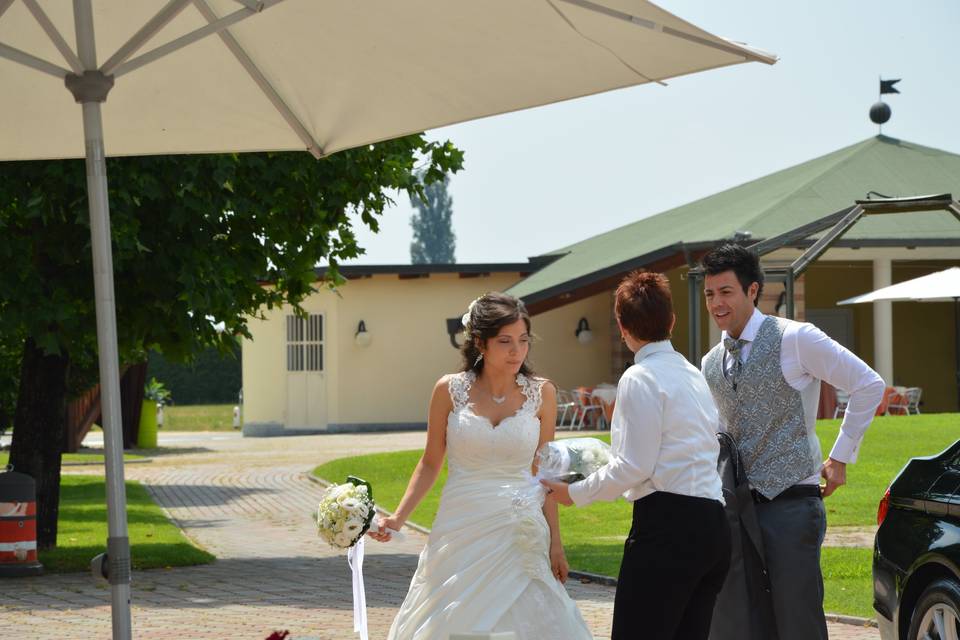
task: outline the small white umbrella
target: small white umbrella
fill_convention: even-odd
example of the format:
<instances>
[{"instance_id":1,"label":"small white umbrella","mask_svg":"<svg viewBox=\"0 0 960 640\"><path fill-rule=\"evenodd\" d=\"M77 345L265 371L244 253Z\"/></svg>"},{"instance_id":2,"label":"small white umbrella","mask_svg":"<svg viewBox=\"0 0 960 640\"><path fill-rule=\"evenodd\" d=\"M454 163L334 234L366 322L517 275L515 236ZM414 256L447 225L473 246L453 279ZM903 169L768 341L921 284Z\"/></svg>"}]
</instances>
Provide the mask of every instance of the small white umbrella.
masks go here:
<instances>
[{"instance_id":1,"label":"small white umbrella","mask_svg":"<svg viewBox=\"0 0 960 640\"><path fill-rule=\"evenodd\" d=\"M105 156L305 149L318 158L330 153L444 125L750 61L775 63L773 56L709 33L644 0L486 0L482 2L409 0L75 0L0 0L0 75L7 100L0 101L0 160L86 157L105 439L113 630L114 638L130 638L129 552L125 514L114 293ZM76 127L76 101L82 105L83 127ZM104 119L111 135L104 139Z\"/></svg>"},{"instance_id":2,"label":"small white umbrella","mask_svg":"<svg viewBox=\"0 0 960 640\"><path fill-rule=\"evenodd\" d=\"M881 288L871 292L843 300L836 304L840 305L855 304L882 301L902 301L945 302L954 301L960 298L960 266L947 269Z\"/></svg>"},{"instance_id":3,"label":"small white umbrella","mask_svg":"<svg viewBox=\"0 0 960 640\"><path fill-rule=\"evenodd\" d=\"M881 301L953 302L955 318L955 340L956 382L958 390L958 402L960 402L960 266L947 269L878 289L874 291L840 301L838 305L869 303Z\"/></svg>"}]
</instances>

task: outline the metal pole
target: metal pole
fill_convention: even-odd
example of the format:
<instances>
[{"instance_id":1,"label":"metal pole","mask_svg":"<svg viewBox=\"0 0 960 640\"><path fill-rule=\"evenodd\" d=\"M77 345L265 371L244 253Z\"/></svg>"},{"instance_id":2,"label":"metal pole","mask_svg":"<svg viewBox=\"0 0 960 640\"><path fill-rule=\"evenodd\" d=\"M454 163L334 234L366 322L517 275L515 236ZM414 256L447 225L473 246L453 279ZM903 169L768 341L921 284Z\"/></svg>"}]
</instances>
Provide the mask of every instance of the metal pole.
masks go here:
<instances>
[{"instance_id":1,"label":"metal pole","mask_svg":"<svg viewBox=\"0 0 960 640\"><path fill-rule=\"evenodd\" d=\"M795 319L794 279L793 267L788 267L785 280L786 308L785 312L787 318L792 320Z\"/></svg>"},{"instance_id":2,"label":"metal pole","mask_svg":"<svg viewBox=\"0 0 960 640\"><path fill-rule=\"evenodd\" d=\"M701 352L701 329L699 287L699 274L691 270L688 274L688 312L689 324L688 347L688 359L695 367L700 368Z\"/></svg>"},{"instance_id":3,"label":"metal pole","mask_svg":"<svg viewBox=\"0 0 960 640\"><path fill-rule=\"evenodd\" d=\"M108 519L108 576L111 586L112 637L116 640L129 640L132 636L130 604L130 556L126 517L126 501L123 465L123 449L120 398L119 369L107 179L100 101L91 100L82 102L88 194L93 260L101 398L103 421ZM96 70L96 59L91 0L73 0L79 56L86 70Z\"/></svg>"}]
</instances>

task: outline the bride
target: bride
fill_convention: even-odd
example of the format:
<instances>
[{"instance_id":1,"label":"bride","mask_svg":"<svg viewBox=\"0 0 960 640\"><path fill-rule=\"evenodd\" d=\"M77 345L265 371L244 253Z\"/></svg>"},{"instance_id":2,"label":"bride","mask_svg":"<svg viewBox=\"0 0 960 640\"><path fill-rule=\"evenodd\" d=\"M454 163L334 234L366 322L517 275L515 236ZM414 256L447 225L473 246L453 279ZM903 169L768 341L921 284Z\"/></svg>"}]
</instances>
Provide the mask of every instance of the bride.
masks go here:
<instances>
[{"instance_id":1,"label":"bride","mask_svg":"<svg viewBox=\"0 0 960 640\"><path fill-rule=\"evenodd\" d=\"M369 535L382 542L391 539L386 529L398 530L435 482L447 453L449 471L432 531L422 552L407 595L390 630L388 640L431 640L448 637L450 633L513 631L520 640L558 639L587 640L593 638L572 599L561 584L567 579L568 567L560 538L556 502L543 500L532 477L534 455L540 445L554 438L556 411L555 387L532 375L526 360L530 339L530 319L522 302L508 294L492 292L477 298L464 316L463 371L443 376L436 384L430 402L426 447L394 516L382 518Z\"/></svg>"}]
</instances>

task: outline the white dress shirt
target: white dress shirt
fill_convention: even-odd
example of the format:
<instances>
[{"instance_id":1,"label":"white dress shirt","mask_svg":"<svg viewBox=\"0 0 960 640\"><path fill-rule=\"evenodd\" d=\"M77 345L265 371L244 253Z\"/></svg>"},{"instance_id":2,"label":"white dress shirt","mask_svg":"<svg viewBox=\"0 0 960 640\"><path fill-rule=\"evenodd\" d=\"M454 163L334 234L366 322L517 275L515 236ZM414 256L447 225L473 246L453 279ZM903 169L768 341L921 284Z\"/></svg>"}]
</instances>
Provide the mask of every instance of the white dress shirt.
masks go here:
<instances>
[{"instance_id":1,"label":"white dress shirt","mask_svg":"<svg viewBox=\"0 0 960 640\"><path fill-rule=\"evenodd\" d=\"M718 413L708 386L701 373L676 351L668 340L647 344L635 354L635 363L620 378L611 425L611 461L585 479L570 486L570 495L575 504L583 506L598 500L612 501L621 495L631 502L657 491L661 491L722 501L722 485L717 470L719 447L717 439Z\"/></svg>"},{"instance_id":2,"label":"white dress shirt","mask_svg":"<svg viewBox=\"0 0 960 640\"><path fill-rule=\"evenodd\" d=\"M863 437L883 396L885 384L881 377L857 356L812 324L799 322L790 322L783 333L780 356L781 369L787 383L801 393L807 432L811 438L816 439L815 424L819 402L820 380L824 381L850 394L839 433L828 457L840 462L851 463L856 461ZM766 316L756 308L739 338L746 341L741 350L741 357L744 363L749 359L752 344ZM724 366L727 374L733 364L733 359L725 352ZM800 484L818 484L821 477L817 474L805 480ZM720 429L725 430L726 426L720 418ZM729 335L724 330L721 341Z\"/></svg>"}]
</instances>

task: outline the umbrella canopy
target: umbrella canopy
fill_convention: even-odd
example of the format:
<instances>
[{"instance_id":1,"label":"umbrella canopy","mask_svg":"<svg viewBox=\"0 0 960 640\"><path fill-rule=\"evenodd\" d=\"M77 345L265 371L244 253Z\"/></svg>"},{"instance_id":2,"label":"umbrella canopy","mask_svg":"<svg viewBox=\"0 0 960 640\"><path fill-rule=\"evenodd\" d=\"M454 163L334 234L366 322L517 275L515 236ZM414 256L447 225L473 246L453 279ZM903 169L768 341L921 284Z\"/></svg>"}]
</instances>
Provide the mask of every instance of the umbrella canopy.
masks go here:
<instances>
[{"instance_id":1,"label":"umbrella canopy","mask_svg":"<svg viewBox=\"0 0 960 640\"><path fill-rule=\"evenodd\" d=\"M444 1L193 0L75 1L0 0L0 75L7 100L0 103L0 161L86 157L96 305L108 507L108 549L114 638L130 638L130 568L125 511L115 308L105 156L305 149L318 158L336 151L449 124L748 61L775 62L774 57L708 33L643 0ZM75 102L81 104L83 128L78 124Z\"/></svg>"},{"instance_id":2,"label":"umbrella canopy","mask_svg":"<svg viewBox=\"0 0 960 640\"><path fill-rule=\"evenodd\" d=\"M949 302L960 298L960 266L947 269L878 289L874 291L840 301L838 305L865 303L881 301L908 301Z\"/></svg>"},{"instance_id":3,"label":"umbrella canopy","mask_svg":"<svg viewBox=\"0 0 960 640\"><path fill-rule=\"evenodd\" d=\"M711 34L643 0L606 0L602 4L580 0L453 2L373 0L347 2L223 0L139 0L135 2L94 2L92 15L98 68L114 78L115 87L103 107L106 154L121 155L310 149L320 155L449 124L754 60L772 63L775 57ZM77 107L64 91L62 77L84 70L75 52L72 3L0 0L0 56L22 63L0 62L5 94L18 98L0 103L0 119L10 125L0 129L0 160L84 157L84 135L77 123Z\"/></svg>"},{"instance_id":4,"label":"umbrella canopy","mask_svg":"<svg viewBox=\"0 0 960 640\"><path fill-rule=\"evenodd\" d=\"M955 348L955 379L958 397L958 406L960 406L960 266L947 269L878 289L874 291L840 301L838 305L878 302L881 301L954 302Z\"/></svg>"}]
</instances>

